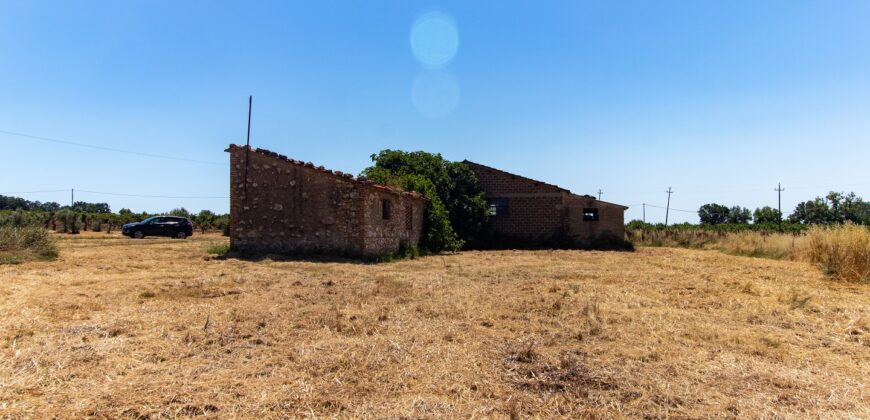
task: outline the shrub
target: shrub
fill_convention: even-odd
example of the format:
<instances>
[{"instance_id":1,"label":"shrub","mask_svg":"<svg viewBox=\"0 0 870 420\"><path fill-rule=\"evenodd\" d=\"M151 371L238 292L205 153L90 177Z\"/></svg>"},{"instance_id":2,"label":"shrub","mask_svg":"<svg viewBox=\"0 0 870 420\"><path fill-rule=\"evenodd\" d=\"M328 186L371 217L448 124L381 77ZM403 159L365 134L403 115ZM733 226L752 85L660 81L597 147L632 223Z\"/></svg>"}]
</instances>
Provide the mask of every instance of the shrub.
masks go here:
<instances>
[{"instance_id":1,"label":"shrub","mask_svg":"<svg viewBox=\"0 0 870 420\"><path fill-rule=\"evenodd\" d=\"M806 258L819 266L826 274L846 281L863 282L870 282L870 231L865 227L848 223L844 225L832 227L814 227L809 230Z\"/></svg>"},{"instance_id":2,"label":"shrub","mask_svg":"<svg viewBox=\"0 0 870 420\"><path fill-rule=\"evenodd\" d=\"M44 228L38 227L23 227L5 226L0 228L0 264L5 263L18 263L29 260L48 260L56 258L58 254L53 242Z\"/></svg>"}]
</instances>

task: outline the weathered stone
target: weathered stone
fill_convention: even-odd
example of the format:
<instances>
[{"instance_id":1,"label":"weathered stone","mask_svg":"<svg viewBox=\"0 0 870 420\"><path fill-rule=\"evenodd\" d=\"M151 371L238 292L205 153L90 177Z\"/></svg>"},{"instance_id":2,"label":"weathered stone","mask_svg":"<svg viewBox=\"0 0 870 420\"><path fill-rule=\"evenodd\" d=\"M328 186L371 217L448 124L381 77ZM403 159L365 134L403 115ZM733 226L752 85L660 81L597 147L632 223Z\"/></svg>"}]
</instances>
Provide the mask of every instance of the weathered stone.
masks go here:
<instances>
[{"instance_id":1,"label":"weathered stone","mask_svg":"<svg viewBox=\"0 0 870 420\"><path fill-rule=\"evenodd\" d=\"M418 245L421 236L425 200L420 195L356 180L346 173L329 172L310 163L280 158L275 154L258 151L248 153L249 164L247 198L244 185L238 181L244 171L245 148L230 145L231 163L231 225L230 230L231 248L239 251L296 253L314 251L321 252L364 255L377 255L395 252L401 245ZM246 232L243 237L242 225L254 226L259 230ZM252 204L261 200L264 205L259 207ZM261 170L251 170L256 164ZM254 184L262 187L253 189ZM267 167L275 170L266 171Z\"/></svg>"}]
</instances>

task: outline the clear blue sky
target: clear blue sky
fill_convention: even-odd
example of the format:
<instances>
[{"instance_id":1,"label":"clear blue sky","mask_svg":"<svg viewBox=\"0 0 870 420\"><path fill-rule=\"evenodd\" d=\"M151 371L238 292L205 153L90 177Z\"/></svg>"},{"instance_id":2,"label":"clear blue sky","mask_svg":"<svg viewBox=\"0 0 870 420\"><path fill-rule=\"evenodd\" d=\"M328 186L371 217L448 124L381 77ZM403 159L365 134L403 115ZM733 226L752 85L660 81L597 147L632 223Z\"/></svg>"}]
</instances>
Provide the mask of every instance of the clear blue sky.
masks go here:
<instances>
[{"instance_id":1,"label":"clear blue sky","mask_svg":"<svg viewBox=\"0 0 870 420\"><path fill-rule=\"evenodd\" d=\"M152 195L224 197L228 194L227 144L245 142L247 96L254 95L252 145L355 174L369 164L369 155L385 148L439 152L453 160L468 159L590 194L601 188L607 202L665 205L667 187L673 186L672 207L692 210L709 201L751 207L776 204L775 183L784 182L783 208L789 212L796 203L835 188L870 196L870 3L863 1L498 2L32 1L0 0L0 130L99 146L220 163L216 165L131 155L54 143L0 133L0 192L68 189ZM137 198L80 192L75 199L109 202L113 209L164 211L178 206L227 212L226 198ZM421 32L437 63L422 61L412 52L412 27L437 15L435 30ZM17 194L32 200L68 202L69 192ZM647 220L662 221L664 211L648 208ZM697 220L694 214L674 212L672 221ZM640 206L629 209L625 219L640 218Z\"/></svg>"}]
</instances>

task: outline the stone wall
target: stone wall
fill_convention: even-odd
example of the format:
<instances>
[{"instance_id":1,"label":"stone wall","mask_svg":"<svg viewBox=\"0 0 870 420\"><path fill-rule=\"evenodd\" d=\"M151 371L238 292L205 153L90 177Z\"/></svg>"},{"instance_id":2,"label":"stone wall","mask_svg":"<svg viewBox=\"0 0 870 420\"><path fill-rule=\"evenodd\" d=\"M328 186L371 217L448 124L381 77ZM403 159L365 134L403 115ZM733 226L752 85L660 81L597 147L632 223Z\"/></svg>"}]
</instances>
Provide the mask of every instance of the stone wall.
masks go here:
<instances>
[{"instance_id":1,"label":"stone wall","mask_svg":"<svg viewBox=\"0 0 870 420\"><path fill-rule=\"evenodd\" d=\"M351 176L287 158L268 151L252 150L246 154L246 148L232 145L229 149L231 169L230 218L230 237L231 249L244 252L307 253L327 253L349 255L377 255L397 251L401 244L417 246L422 232L422 215L424 200L416 195L355 179ZM381 213L382 200L390 200L392 216L402 214L409 208L412 214L410 228L406 227L405 220L383 219ZM245 177L245 164L247 154L247 183L242 181Z\"/></svg>"}]
</instances>

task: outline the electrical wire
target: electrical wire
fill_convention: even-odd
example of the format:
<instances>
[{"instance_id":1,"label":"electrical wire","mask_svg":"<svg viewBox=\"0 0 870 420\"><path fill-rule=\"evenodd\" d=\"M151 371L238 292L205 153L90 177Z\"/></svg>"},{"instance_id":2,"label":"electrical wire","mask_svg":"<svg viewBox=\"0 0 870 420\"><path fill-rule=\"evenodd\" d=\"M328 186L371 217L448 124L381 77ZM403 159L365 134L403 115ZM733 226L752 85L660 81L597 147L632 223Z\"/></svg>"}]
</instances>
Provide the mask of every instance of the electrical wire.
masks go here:
<instances>
[{"instance_id":1,"label":"electrical wire","mask_svg":"<svg viewBox=\"0 0 870 420\"><path fill-rule=\"evenodd\" d=\"M70 141L66 140L56 139L15 132L4 130L0 130L0 134L22 137L43 141L69 145L119 153L129 154L154 158L166 159L204 164L225 166L227 164L216 162L185 158L163 155L141 152L127 150Z\"/></svg>"},{"instance_id":2,"label":"electrical wire","mask_svg":"<svg viewBox=\"0 0 870 420\"><path fill-rule=\"evenodd\" d=\"M230 197L224 196L178 196L156 195L148 195L132 194L122 193L106 192L80 189L76 189L75 192L83 192L87 193L104 195L117 196L133 197L148 198L161 198L184 199L227 199Z\"/></svg>"}]
</instances>

